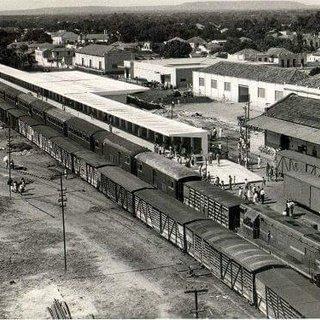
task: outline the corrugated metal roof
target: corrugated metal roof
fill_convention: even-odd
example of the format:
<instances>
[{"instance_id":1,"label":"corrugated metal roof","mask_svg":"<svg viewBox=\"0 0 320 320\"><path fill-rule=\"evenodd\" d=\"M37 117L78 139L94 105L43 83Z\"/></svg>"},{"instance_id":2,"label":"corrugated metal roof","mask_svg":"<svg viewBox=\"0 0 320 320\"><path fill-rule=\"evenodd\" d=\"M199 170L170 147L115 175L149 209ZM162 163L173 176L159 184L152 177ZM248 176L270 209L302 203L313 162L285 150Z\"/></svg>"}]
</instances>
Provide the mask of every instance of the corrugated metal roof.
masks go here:
<instances>
[{"instance_id":1,"label":"corrugated metal roof","mask_svg":"<svg viewBox=\"0 0 320 320\"><path fill-rule=\"evenodd\" d=\"M74 117L73 115L67 112L65 112L57 108L53 108L45 111L45 115L46 113L47 115L55 118L62 122L64 122Z\"/></svg>"},{"instance_id":2,"label":"corrugated metal roof","mask_svg":"<svg viewBox=\"0 0 320 320\"><path fill-rule=\"evenodd\" d=\"M228 62L221 61L200 71L201 72L220 75L225 76L233 77L241 79L247 79L264 82L270 83L289 84L294 84L304 79L308 78L308 75L299 71L295 69L289 69L265 65L251 64Z\"/></svg>"},{"instance_id":3,"label":"corrugated metal roof","mask_svg":"<svg viewBox=\"0 0 320 320\"><path fill-rule=\"evenodd\" d=\"M67 125L71 127L80 131L80 132L84 132L91 136L92 135L97 132L100 131L105 131L105 130L83 119L77 117L73 117L66 121Z\"/></svg>"},{"instance_id":4,"label":"corrugated metal roof","mask_svg":"<svg viewBox=\"0 0 320 320\"><path fill-rule=\"evenodd\" d=\"M28 104L30 104L34 101L38 99L37 98L31 94L30 94L23 93L18 96L18 100Z\"/></svg>"},{"instance_id":5,"label":"corrugated metal roof","mask_svg":"<svg viewBox=\"0 0 320 320\"><path fill-rule=\"evenodd\" d=\"M305 318L319 318L320 312L320 288L313 284L307 279L300 275L295 271L291 269L272 269L261 272L257 276L257 280L262 282L288 303Z\"/></svg>"},{"instance_id":6,"label":"corrugated metal roof","mask_svg":"<svg viewBox=\"0 0 320 320\"><path fill-rule=\"evenodd\" d=\"M30 126L34 126L41 125L45 124L43 122L26 115L27 116L21 116L19 120L29 125Z\"/></svg>"},{"instance_id":7,"label":"corrugated metal roof","mask_svg":"<svg viewBox=\"0 0 320 320\"><path fill-rule=\"evenodd\" d=\"M293 171L290 171L283 173L288 176L304 182L317 188L320 189L320 180L318 176L306 173L297 172Z\"/></svg>"},{"instance_id":8,"label":"corrugated metal roof","mask_svg":"<svg viewBox=\"0 0 320 320\"><path fill-rule=\"evenodd\" d=\"M10 109L6 112L9 112L7 113L15 117L20 117L27 116L28 114L28 112L23 110L17 109Z\"/></svg>"},{"instance_id":9,"label":"corrugated metal roof","mask_svg":"<svg viewBox=\"0 0 320 320\"><path fill-rule=\"evenodd\" d=\"M85 148L80 145L76 143L72 140L64 137L54 137L56 138L52 138L51 141L61 148L67 152L71 154L73 154L78 151L87 151Z\"/></svg>"},{"instance_id":10,"label":"corrugated metal roof","mask_svg":"<svg viewBox=\"0 0 320 320\"><path fill-rule=\"evenodd\" d=\"M200 180L199 174L191 169L184 166L172 160L168 159L163 156L153 152L147 151L149 152L144 152L139 154L134 157L138 160L150 166L171 177L177 180L183 179L188 177L197 179L198 177Z\"/></svg>"},{"instance_id":11,"label":"corrugated metal roof","mask_svg":"<svg viewBox=\"0 0 320 320\"><path fill-rule=\"evenodd\" d=\"M146 189L139 191L135 192L135 196L136 195L156 209L162 212L176 221L181 224L190 223L188 222L204 219L206 219L205 215L186 206L184 204L163 192L159 190L153 189Z\"/></svg>"},{"instance_id":12,"label":"corrugated metal roof","mask_svg":"<svg viewBox=\"0 0 320 320\"><path fill-rule=\"evenodd\" d=\"M53 138L54 137L62 137L63 135L59 132L53 129L52 128L45 125L38 125L35 129L36 132L42 135L43 135L49 139Z\"/></svg>"},{"instance_id":13,"label":"corrugated metal roof","mask_svg":"<svg viewBox=\"0 0 320 320\"><path fill-rule=\"evenodd\" d=\"M106 45L93 44L86 46L76 50L76 53L84 54L89 55L104 57L105 54L112 51L115 52L120 51L119 49L111 45Z\"/></svg>"},{"instance_id":14,"label":"corrugated metal roof","mask_svg":"<svg viewBox=\"0 0 320 320\"><path fill-rule=\"evenodd\" d=\"M282 262L251 243L240 237L236 234L211 220L204 221L198 221L188 224L187 228L194 232L197 235L204 240L215 249L224 254L241 265L249 271L254 273L259 271L264 268L273 267L277 267L285 265Z\"/></svg>"},{"instance_id":15,"label":"corrugated metal roof","mask_svg":"<svg viewBox=\"0 0 320 320\"><path fill-rule=\"evenodd\" d=\"M33 108L39 111L39 112L43 112L50 109L55 108L55 107L48 103L39 99L35 99L37 100L32 101L31 105L32 107Z\"/></svg>"},{"instance_id":16,"label":"corrugated metal roof","mask_svg":"<svg viewBox=\"0 0 320 320\"><path fill-rule=\"evenodd\" d=\"M281 134L287 135L287 136L299 139L313 143L320 144L320 129L313 128L301 125L286 121L274 118L269 117L264 115L262 115L248 121L247 125L253 127Z\"/></svg>"},{"instance_id":17,"label":"corrugated metal roof","mask_svg":"<svg viewBox=\"0 0 320 320\"><path fill-rule=\"evenodd\" d=\"M184 183L187 186L189 186L194 189L199 191L201 193L218 202L224 206L228 208L236 206L240 206L243 202L240 198L222 189L207 182L203 181L192 181Z\"/></svg>"},{"instance_id":18,"label":"corrugated metal roof","mask_svg":"<svg viewBox=\"0 0 320 320\"><path fill-rule=\"evenodd\" d=\"M2 100L0 102L0 109L4 110L15 109L16 107L15 105L11 104L9 104L9 103Z\"/></svg>"},{"instance_id":19,"label":"corrugated metal roof","mask_svg":"<svg viewBox=\"0 0 320 320\"><path fill-rule=\"evenodd\" d=\"M99 169L98 172L99 172L106 177L123 187L130 192L132 192L143 189L147 188L150 189L154 189L154 187L128 172L118 167L114 166L113 167L107 166L109 167L104 167Z\"/></svg>"}]
</instances>

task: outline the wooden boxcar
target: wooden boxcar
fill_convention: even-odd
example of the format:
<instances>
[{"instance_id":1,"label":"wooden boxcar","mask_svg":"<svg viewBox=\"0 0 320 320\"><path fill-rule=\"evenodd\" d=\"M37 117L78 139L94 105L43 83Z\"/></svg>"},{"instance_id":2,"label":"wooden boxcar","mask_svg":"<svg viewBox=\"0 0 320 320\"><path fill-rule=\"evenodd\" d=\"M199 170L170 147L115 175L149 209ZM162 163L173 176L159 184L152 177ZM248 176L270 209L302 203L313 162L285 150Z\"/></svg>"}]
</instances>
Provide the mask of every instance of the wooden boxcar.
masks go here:
<instances>
[{"instance_id":1,"label":"wooden boxcar","mask_svg":"<svg viewBox=\"0 0 320 320\"><path fill-rule=\"evenodd\" d=\"M20 109L23 109L27 111L28 112L30 111L31 103L37 100L37 98L30 93L21 93L17 98L17 104Z\"/></svg>"},{"instance_id":2,"label":"wooden boxcar","mask_svg":"<svg viewBox=\"0 0 320 320\"><path fill-rule=\"evenodd\" d=\"M59 132L47 126L43 125L37 125L38 126L34 127L33 142L34 143L43 150L49 153L52 148L52 144L51 139L57 137L62 137L63 135Z\"/></svg>"},{"instance_id":3,"label":"wooden boxcar","mask_svg":"<svg viewBox=\"0 0 320 320\"><path fill-rule=\"evenodd\" d=\"M68 129L67 124L66 122L73 117L75 117L73 115L57 108L52 108L45 111L45 123L49 126L61 132L66 136L68 135Z\"/></svg>"},{"instance_id":4,"label":"wooden boxcar","mask_svg":"<svg viewBox=\"0 0 320 320\"><path fill-rule=\"evenodd\" d=\"M16 109L16 105L15 107L14 105L4 101L4 100L1 99L0 102L0 121L8 125L9 125L9 123L8 110L12 109Z\"/></svg>"},{"instance_id":5,"label":"wooden boxcar","mask_svg":"<svg viewBox=\"0 0 320 320\"><path fill-rule=\"evenodd\" d=\"M256 278L256 289L259 303L258 308L271 319L286 319L309 318L319 318L320 314L320 288L313 284L308 280L293 270L284 268L285 269L269 269L258 274Z\"/></svg>"},{"instance_id":6,"label":"wooden boxcar","mask_svg":"<svg viewBox=\"0 0 320 320\"><path fill-rule=\"evenodd\" d=\"M46 110L47 111L56 107L46 102L39 99L36 99L30 103L30 109L31 115L37 119L41 120L45 122L46 118L45 119L46 114Z\"/></svg>"},{"instance_id":7,"label":"wooden boxcar","mask_svg":"<svg viewBox=\"0 0 320 320\"><path fill-rule=\"evenodd\" d=\"M291 199L296 202L316 212L320 212L320 178L316 176L304 173L296 172L286 172L284 175L284 191L286 198Z\"/></svg>"},{"instance_id":8,"label":"wooden boxcar","mask_svg":"<svg viewBox=\"0 0 320 320\"><path fill-rule=\"evenodd\" d=\"M282 150L277 153L276 163L279 173L284 174L287 172L293 172L308 173L320 177L320 159L307 155L297 152L289 150Z\"/></svg>"},{"instance_id":9,"label":"wooden boxcar","mask_svg":"<svg viewBox=\"0 0 320 320\"><path fill-rule=\"evenodd\" d=\"M0 82L0 97L4 99L4 100L15 104L17 103L17 99L20 94L23 93L23 92L19 90L4 83Z\"/></svg>"},{"instance_id":10,"label":"wooden boxcar","mask_svg":"<svg viewBox=\"0 0 320 320\"><path fill-rule=\"evenodd\" d=\"M139 154L136 156L137 176L143 180L151 184L157 188L172 196L181 201L183 201L183 183L190 181L197 181L201 180L200 176L194 171L172 160L168 159L163 156L153 152L145 152Z\"/></svg>"},{"instance_id":11,"label":"wooden boxcar","mask_svg":"<svg viewBox=\"0 0 320 320\"><path fill-rule=\"evenodd\" d=\"M76 141L82 145L86 148L92 151L94 150L94 147L95 143L93 135L98 132L102 131L106 131L101 128L87 121L77 117L73 117L66 121L68 128L68 135L71 139Z\"/></svg>"},{"instance_id":12,"label":"wooden boxcar","mask_svg":"<svg viewBox=\"0 0 320 320\"><path fill-rule=\"evenodd\" d=\"M102 155L125 170L134 174L135 174L136 168L135 156L140 153L148 151L149 150L145 148L117 135L107 131L100 131L93 135L95 143L95 152Z\"/></svg>"},{"instance_id":13,"label":"wooden boxcar","mask_svg":"<svg viewBox=\"0 0 320 320\"><path fill-rule=\"evenodd\" d=\"M149 189L153 189L153 187L147 183L138 178L134 175L116 166L110 166L97 169L100 174L100 185L99 190L103 193L108 197L117 203L123 208L131 213L134 213L134 192L140 190Z\"/></svg>"},{"instance_id":14,"label":"wooden boxcar","mask_svg":"<svg viewBox=\"0 0 320 320\"><path fill-rule=\"evenodd\" d=\"M85 151L86 149L80 145L69 139L64 137L57 137L51 139L52 144L52 148L50 151L50 155L54 158L60 163L67 168L72 172L74 172L74 153L81 150Z\"/></svg>"},{"instance_id":15,"label":"wooden boxcar","mask_svg":"<svg viewBox=\"0 0 320 320\"><path fill-rule=\"evenodd\" d=\"M100 180L100 175L97 170L102 167L114 165L109 161L89 150L81 150L73 152L74 166L74 173L78 174L82 178L93 186L97 188Z\"/></svg>"},{"instance_id":16,"label":"wooden boxcar","mask_svg":"<svg viewBox=\"0 0 320 320\"><path fill-rule=\"evenodd\" d=\"M263 270L278 267L284 267L283 263L271 255L260 249L251 243L241 238L231 231L211 220L205 220L201 221L196 221L187 225L186 228L187 249L189 254L211 271L214 275L220 279L232 289L238 292L253 304L257 304L255 292L255 278L256 274Z\"/></svg>"},{"instance_id":17,"label":"wooden boxcar","mask_svg":"<svg viewBox=\"0 0 320 320\"><path fill-rule=\"evenodd\" d=\"M34 137L34 129L36 126L43 125L43 123L29 116L23 116L18 119L18 129L17 131L22 135L26 137L29 141L33 141Z\"/></svg>"},{"instance_id":18,"label":"wooden boxcar","mask_svg":"<svg viewBox=\"0 0 320 320\"><path fill-rule=\"evenodd\" d=\"M184 183L183 200L185 204L195 209L204 213L209 218L217 222L227 228L233 230L240 227L240 213L241 209L240 206L242 202L240 198L216 186L204 181L192 181Z\"/></svg>"},{"instance_id":19,"label":"wooden boxcar","mask_svg":"<svg viewBox=\"0 0 320 320\"><path fill-rule=\"evenodd\" d=\"M25 117L28 116L28 112L24 110L16 109L10 109L7 111L8 119L8 125L13 129L17 131L19 130L19 120L21 117Z\"/></svg>"},{"instance_id":20,"label":"wooden boxcar","mask_svg":"<svg viewBox=\"0 0 320 320\"><path fill-rule=\"evenodd\" d=\"M196 220L206 219L203 214L187 207L179 201L159 190L145 189L134 193L135 209L135 214L138 218L158 232L162 236L180 248L186 251L185 231L188 224Z\"/></svg>"}]
</instances>

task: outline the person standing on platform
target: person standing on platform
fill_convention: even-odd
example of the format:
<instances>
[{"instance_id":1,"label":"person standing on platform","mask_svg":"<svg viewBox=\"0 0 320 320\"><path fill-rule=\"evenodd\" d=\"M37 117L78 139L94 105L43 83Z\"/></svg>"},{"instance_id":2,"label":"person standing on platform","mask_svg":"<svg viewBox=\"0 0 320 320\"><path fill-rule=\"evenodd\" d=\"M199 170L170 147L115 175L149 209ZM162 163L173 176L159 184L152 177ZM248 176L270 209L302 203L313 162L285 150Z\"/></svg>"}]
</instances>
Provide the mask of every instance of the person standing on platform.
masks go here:
<instances>
[{"instance_id":1,"label":"person standing on platform","mask_svg":"<svg viewBox=\"0 0 320 320\"><path fill-rule=\"evenodd\" d=\"M233 176L229 175L229 189L232 190L232 177Z\"/></svg>"},{"instance_id":2,"label":"person standing on platform","mask_svg":"<svg viewBox=\"0 0 320 320\"><path fill-rule=\"evenodd\" d=\"M261 166L261 157L262 156L258 155L257 164L257 165L260 170Z\"/></svg>"},{"instance_id":3,"label":"person standing on platform","mask_svg":"<svg viewBox=\"0 0 320 320\"><path fill-rule=\"evenodd\" d=\"M261 202L263 205L265 201L265 192L263 188L261 188L260 192L260 196Z\"/></svg>"},{"instance_id":4,"label":"person standing on platform","mask_svg":"<svg viewBox=\"0 0 320 320\"><path fill-rule=\"evenodd\" d=\"M220 166L220 153L217 153L216 156L217 161L217 165Z\"/></svg>"}]
</instances>

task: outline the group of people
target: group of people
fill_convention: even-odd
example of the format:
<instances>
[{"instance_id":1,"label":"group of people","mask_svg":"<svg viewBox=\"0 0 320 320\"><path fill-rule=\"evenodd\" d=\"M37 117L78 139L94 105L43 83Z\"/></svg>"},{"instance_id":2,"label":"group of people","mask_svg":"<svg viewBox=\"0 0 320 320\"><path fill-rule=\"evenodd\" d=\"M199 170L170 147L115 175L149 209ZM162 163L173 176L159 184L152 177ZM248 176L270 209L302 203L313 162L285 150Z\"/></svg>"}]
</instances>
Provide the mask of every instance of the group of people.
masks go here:
<instances>
[{"instance_id":1,"label":"group of people","mask_svg":"<svg viewBox=\"0 0 320 320\"><path fill-rule=\"evenodd\" d=\"M23 194L21 193L25 192L26 184L26 182L24 178L23 177L19 180L21 181L18 181L10 179L8 180L8 184L12 192L17 193Z\"/></svg>"},{"instance_id":2,"label":"group of people","mask_svg":"<svg viewBox=\"0 0 320 320\"><path fill-rule=\"evenodd\" d=\"M250 185L247 180L246 178L245 181L244 187L240 187L238 192L238 196L245 200L250 201L254 203L259 203L264 204L265 202L266 194L264 188L259 186L254 185Z\"/></svg>"},{"instance_id":3,"label":"group of people","mask_svg":"<svg viewBox=\"0 0 320 320\"><path fill-rule=\"evenodd\" d=\"M293 217L294 213L295 202L291 200L287 200L286 203L284 214L284 215L288 216Z\"/></svg>"},{"instance_id":4,"label":"group of people","mask_svg":"<svg viewBox=\"0 0 320 320\"><path fill-rule=\"evenodd\" d=\"M279 176L279 172L278 168L273 166L268 163L266 165L266 176L268 181L278 181Z\"/></svg>"}]
</instances>

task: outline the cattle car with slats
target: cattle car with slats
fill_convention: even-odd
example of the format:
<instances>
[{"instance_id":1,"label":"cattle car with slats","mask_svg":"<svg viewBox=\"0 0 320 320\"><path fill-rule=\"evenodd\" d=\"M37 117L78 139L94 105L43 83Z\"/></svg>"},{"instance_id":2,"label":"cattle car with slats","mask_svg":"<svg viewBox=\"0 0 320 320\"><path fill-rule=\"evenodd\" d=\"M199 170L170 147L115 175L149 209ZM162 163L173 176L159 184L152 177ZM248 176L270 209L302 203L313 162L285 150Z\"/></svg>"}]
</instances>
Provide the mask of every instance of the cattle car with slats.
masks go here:
<instances>
[{"instance_id":1,"label":"cattle car with slats","mask_svg":"<svg viewBox=\"0 0 320 320\"><path fill-rule=\"evenodd\" d=\"M227 192L216 186L204 181L190 181L184 183L183 202L196 210L204 213L209 218L217 222L227 228L233 230L240 227L240 215L242 202L240 198Z\"/></svg>"}]
</instances>

